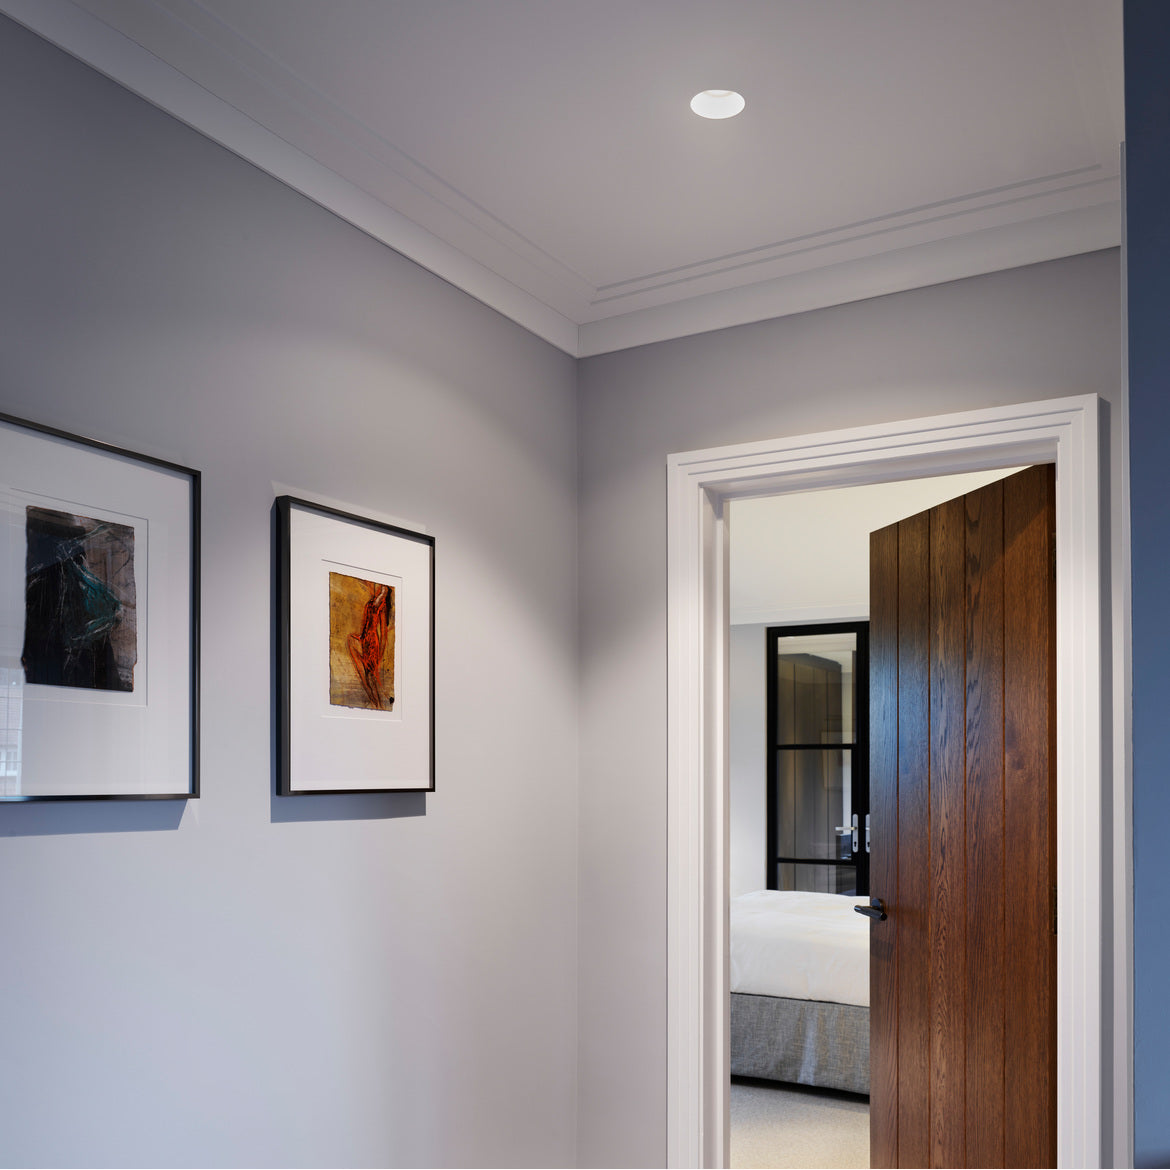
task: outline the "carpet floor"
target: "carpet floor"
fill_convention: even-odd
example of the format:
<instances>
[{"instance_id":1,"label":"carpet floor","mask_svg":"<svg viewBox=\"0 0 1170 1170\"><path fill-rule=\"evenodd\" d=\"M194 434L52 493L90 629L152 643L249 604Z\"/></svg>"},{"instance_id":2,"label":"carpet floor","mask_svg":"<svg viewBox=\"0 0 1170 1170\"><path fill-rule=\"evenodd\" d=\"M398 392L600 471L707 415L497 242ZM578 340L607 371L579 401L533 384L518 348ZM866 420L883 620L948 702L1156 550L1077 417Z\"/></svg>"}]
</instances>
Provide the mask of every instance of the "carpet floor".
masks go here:
<instances>
[{"instance_id":1,"label":"carpet floor","mask_svg":"<svg viewBox=\"0 0 1170 1170\"><path fill-rule=\"evenodd\" d=\"M869 1168L869 1099L860 1096L772 1082L734 1078L731 1084L730 1167L740 1169L766 1168Z\"/></svg>"}]
</instances>

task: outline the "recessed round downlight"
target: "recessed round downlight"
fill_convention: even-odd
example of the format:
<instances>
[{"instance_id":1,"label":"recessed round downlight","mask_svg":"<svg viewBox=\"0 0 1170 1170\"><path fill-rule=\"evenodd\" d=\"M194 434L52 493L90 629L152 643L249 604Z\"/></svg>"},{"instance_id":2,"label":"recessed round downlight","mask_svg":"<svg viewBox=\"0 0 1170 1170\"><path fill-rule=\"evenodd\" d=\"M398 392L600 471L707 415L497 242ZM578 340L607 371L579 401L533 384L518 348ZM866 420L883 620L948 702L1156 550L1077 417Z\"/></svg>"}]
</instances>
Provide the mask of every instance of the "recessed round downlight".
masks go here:
<instances>
[{"instance_id":1,"label":"recessed round downlight","mask_svg":"<svg viewBox=\"0 0 1170 1170\"><path fill-rule=\"evenodd\" d=\"M695 114L708 119L726 119L739 114L745 107L745 100L741 94L731 90L708 89L697 94L691 99L690 106Z\"/></svg>"}]
</instances>

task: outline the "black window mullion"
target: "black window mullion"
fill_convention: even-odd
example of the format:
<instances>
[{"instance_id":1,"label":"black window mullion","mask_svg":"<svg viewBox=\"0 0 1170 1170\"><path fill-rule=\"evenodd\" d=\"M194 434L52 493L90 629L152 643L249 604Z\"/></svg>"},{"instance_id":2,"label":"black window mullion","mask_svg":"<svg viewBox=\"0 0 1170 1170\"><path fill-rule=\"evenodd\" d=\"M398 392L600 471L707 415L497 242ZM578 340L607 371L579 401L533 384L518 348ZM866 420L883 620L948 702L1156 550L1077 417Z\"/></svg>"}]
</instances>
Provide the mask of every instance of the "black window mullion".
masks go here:
<instances>
[{"instance_id":1,"label":"black window mullion","mask_svg":"<svg viewBox=\"0 0 1170 1170\"><path fill-rule=\"evenodd\" d=\"M777 856L774 861L779 864L796 864L842 866L855 866L855 858L839 858L835 859Z\"/></svg>"},{"instance_id":2,"label":"black window mullion","mask_svg":"<svg viewBox=\"0 0 1170 1170\"><path fill-rule=\"evenodd\" d=\"M770 627L766 633L766 741L770 746L767 763L766 812L767 884L769 889L779 889L779 866L784 865L812 865L851 866L855 868L858 895L867 895L869 887L869 857L865 847L865 820L869 811L868 790L868 622L803 626ZM778 643L781 638L851 632L856 636L856 670L853 683L852 742L778 744L778 692L777 671ZM779 756L780 751L831 751L850 752L851 810L858 815L858 848L850 858L799 858L780 855L778 848Z\"/></svg>"},{"instance_id":3,"label":"black window mullion","mask_svg":"<svg viewBox=\"0 0 1170 1170\"><path fill-rule=\"evenodd\" d=\"M851 751L858 745L852 743L826 743L824 744L774 744L775 750L780 751L830 751L834 750Z\"/></svg>"},{"instance_id":4,"label":"black window mullion","mask_svg":"<svg viewBox=\"0 0 1170 1170\"><path fill-rule=\"evenodd\" d=\"M869 791L869 682L868 623L864 623L857 630L857 667L854 683L855 714L854 719L854 737L858 750L852 758L852 805L858 816L857 891L860 896L869 896L870 854L866 847L867 836L866 825L870 812Z\"/></svg>"}]
</instances>

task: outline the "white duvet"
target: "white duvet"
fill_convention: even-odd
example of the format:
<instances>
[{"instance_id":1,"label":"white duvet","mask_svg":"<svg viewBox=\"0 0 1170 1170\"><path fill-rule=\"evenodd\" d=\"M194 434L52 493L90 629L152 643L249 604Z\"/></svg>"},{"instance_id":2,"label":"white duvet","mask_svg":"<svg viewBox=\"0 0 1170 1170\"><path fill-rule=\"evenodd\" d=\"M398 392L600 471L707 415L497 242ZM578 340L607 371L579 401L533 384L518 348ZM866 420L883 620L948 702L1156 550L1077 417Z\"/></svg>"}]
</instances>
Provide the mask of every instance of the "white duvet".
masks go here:
<instances>
[{"instance_id":1,"label":"white duvet","mask_svg":"<svg viewBox=\"0 0 1170 1170\"><path fill-rule=\"evenodd\" d=\"M866 905L869 899L811 892L757 891L730 899L730 979L732 991L789 998L869 1005L869 919L854 912L854 905Z\"/></svg>"}]
</instances>

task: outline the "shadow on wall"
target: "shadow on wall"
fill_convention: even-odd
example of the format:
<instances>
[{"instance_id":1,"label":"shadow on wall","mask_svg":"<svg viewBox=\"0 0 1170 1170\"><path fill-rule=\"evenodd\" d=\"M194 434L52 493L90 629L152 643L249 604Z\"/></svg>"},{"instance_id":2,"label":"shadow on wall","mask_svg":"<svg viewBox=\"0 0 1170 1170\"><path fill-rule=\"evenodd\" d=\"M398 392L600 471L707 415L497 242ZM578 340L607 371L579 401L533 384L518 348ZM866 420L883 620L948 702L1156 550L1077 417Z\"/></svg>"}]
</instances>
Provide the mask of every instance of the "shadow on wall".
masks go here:
<instances>
[{"instance_id":1,"label":"shadow on wall","mask_svg":"<svg viewBox=\"0 0 1170 1170\"><path fill-rule=\"evenodd\" d=\"M281 797L275 794L275 766L271 799L271 823L318 821L391 819L403 817L422 816L426 814L426 792L352 794L339 795L319 794Z\"/></svg>"},{"instance_id":2,"label":"shadow on wall","mask_svg":"<svg viewBox=\"0 0 1170 1170\"><path fill-rule=\"evenodd\" d=\"M160 800L129 798L113 800L91 800L79 799L45 800L6 804L0 808L0 837L43 836L78 834L144 832L178 829L186 807L186 799L170 799Z\"/></svg>"}]
</instances>

